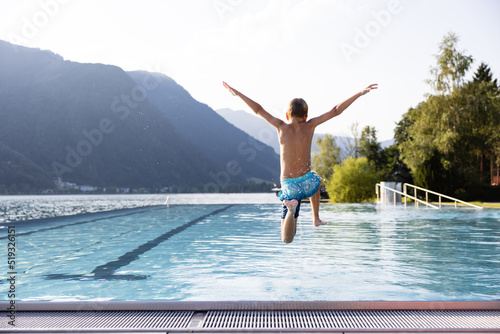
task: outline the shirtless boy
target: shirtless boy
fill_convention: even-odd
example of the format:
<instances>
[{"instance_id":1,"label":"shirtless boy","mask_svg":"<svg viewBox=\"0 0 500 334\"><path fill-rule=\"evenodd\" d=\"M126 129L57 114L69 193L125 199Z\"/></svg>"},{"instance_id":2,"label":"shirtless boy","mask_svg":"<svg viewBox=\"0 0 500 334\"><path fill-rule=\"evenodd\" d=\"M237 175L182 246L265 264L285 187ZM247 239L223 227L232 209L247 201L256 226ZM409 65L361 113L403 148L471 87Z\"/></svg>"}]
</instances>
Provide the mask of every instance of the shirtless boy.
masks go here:
<instances>
[{"instance_id":1,"label":"shirtless boy","mask_svg":"<svg viewBox=\"0 0 500 334\"><path fill-rule=\"evenodd\" d=\"M283 242L288 243L292 242L296 232L297 219L299 214L301 200L310 198L314 226L327 224L319 219L320 194L319 189L320 179L316 173L311 170L311 145L315 127L340 114L358 98L374 89L378 89L377 84L373 84L362 90L346 100L338 104L329 111L317 117L307 120L308 112L308 107L304 99L296 98L291 101L286 115L287 123L273 116L262 108L262 106L223 82L224 86L234 95L239 97L257 114L277 129L280 145L281 183L281 190L278 195L283 204L281 227L281 237Z\"/></svg>"}]
</instances>

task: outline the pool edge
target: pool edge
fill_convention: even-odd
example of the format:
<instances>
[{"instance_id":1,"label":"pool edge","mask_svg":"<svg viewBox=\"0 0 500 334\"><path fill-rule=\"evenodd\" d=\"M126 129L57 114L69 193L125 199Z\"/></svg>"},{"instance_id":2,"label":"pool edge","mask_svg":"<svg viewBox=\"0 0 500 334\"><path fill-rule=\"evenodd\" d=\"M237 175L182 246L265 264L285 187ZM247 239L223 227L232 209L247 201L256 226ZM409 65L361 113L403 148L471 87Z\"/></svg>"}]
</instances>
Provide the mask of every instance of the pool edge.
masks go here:
<instances>
[{"instance_id":1,"label":"pool edge","mask_svg":"<svg viewBox=\"0 0 500 334\"><path fill-rule=\"evenodd\" d=\"M442 311L453 311L462 310L473 311L477 310L484 311L500 311L500 301L497 301L177 301L173 302L153 301L90 301L54 302L16 301L16 311L137 311L178 310L187 311L227 310L235 311L239 310L252 311L301 310L305 311L318 310L350 310L365 311L369 310L378 311L399 310ZM5 310L10 304L2 300L0 307Z\"/></svg>"}]
</instances>

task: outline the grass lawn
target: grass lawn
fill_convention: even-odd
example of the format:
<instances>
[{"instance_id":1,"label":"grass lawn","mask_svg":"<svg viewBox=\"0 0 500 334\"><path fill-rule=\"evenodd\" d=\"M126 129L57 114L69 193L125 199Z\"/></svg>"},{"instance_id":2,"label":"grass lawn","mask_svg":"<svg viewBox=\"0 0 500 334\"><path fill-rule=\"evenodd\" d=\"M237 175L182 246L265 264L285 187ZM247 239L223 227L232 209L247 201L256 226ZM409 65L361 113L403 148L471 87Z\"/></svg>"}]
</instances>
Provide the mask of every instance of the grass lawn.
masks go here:
<instances>
[{"instance_id":1,"label":"grass lawn","mask_svg":"<svg viewBox=\"0 0 500 334\"><path fill-rule=\"evenodd\" d=\"M494 202L488 202L484 203L479 201L471 201L473 202L468 202L468 203L487 208L496 208L500 209L500 202L492 203ZM447 202L443 201L441 205L455 205L455 202ZM433 201L429 201L429 203L434 205L438 205L438 202ZM408 204L412 203L413 205L414 201L410 199L409 199L408 200ZM457 203L457 206L465 206L465 204L459 203ZM404 198L402 202L404 203ZM420 203L422 204L420 205L426 205L424 204Z\"/></svg>"},{"instance_id":2,"label":"grass lawn","mask_svg":"<svg viewBox=\"0 0 500 334\"><path fill-rule=\"evenodd\" d=\"M493 208L500 208L500 203L491 203L475 202L471 202L469 203L484 207Z\"/></svg>"}]
</instances>

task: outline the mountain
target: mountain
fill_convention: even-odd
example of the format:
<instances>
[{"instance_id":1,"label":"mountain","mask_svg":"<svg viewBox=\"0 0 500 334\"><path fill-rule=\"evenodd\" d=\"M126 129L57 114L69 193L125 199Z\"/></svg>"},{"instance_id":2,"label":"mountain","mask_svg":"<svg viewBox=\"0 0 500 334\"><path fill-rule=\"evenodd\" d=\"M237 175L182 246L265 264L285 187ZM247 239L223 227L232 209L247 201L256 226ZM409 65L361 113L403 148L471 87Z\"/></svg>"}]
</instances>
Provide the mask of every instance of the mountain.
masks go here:
<instances>
[{"instance_id":1,"label":"mountain","mask_svg":"<svg viewBox=\"0 0 500 334\"><path fill-rule=\"evenodd\" d=\"M248 140L248 135L230 125L207 106L196 101L170 78L145 72L126 72L115 66L99 64L85 64L67 61L52 52L16 46L0 40L0 156L0 187L11 184L12 164L25 166L29 172L23 174L32 176L36 181L26 177L18 182L38 190L47 186L47 180L57 178L78 184L105 187L124 187L158 189L164 187L175 187L179 189L222 191L231 183L248 183L251 178L272 181L279 173L279 158L269 147Z\"/></svg>"},{"instance_id":2,"label":"mountain","mask_svg":"<svg viewBox=\"0 0 500 334\"><path fill-rule=\"evenodd\" d=\"M391 146L395 143L395 140L393 139L388 139L390 140L385 140L380 142L380 143L382 147L383 148L387 148Z\"/></svg>"},{"instance_id":3,"label":"mountain","mask_svg":"<svg viewBox=\"0 0 500 334\"><path fill-rule=\"evenodd\" d=\"M233 164L241 169L241 174L232 176L241 181L249 177L266 180L276 180L279 176L279 157L271 148L260 141L256 141L245 132L232 125L208 106L193 99L188 92L166 75L139 71L127 73L140 85L146 82L150 88L147 93L149 101L165 115L179 133L189 134L188 139L192 144L197 146L206 154L222 163L224 167L228 164Z\"/></svg>"},{"instance_id":4,"label":"mountain","mask_svg":"<svg viewBox=\"0 0 500 334\"><path fill-rule=\"evenodd\" d=\"M216 112L231 124L245 132L254 138L272 147L277 154L281 153L276 129L263 119L255 115L250 114L242 110L237 110L237 111L227 108L217 109Z\"/></svg>"},{"instance_id":5,"label":"mountain","mask_svg":"<svg viewBox=\"0 0 500 334\"><path fill-rule=\"evenodd\" d=\"M21 154L13 150L0 141L0 180L5 181L0 183L0 195L8 192L12 193L23 192L29 192L30 188L45 189L53 187L53 183L49 174L32 161Z\"/></svg>"}]
</instances>

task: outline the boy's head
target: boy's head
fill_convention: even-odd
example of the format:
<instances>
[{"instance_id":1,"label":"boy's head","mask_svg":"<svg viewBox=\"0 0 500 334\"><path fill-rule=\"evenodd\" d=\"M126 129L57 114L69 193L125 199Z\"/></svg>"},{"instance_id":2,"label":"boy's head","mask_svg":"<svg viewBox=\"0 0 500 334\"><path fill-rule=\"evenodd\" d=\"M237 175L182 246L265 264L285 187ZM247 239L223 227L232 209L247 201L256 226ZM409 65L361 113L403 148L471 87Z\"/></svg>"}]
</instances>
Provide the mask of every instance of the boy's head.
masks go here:
<instances>
[{"instance_id":1,"label":"boy's head","mask_svg":"<svg viewBox=\"0 0 500 334\"><path fill-rule=\"evenodd\" d=\"M291 100L289 104L289 107L287 111L287 116L290 118L307 118L308 114L308 106L306 102L301 98L296 98L292 100Z\"/></svg>"}]
</instances>

